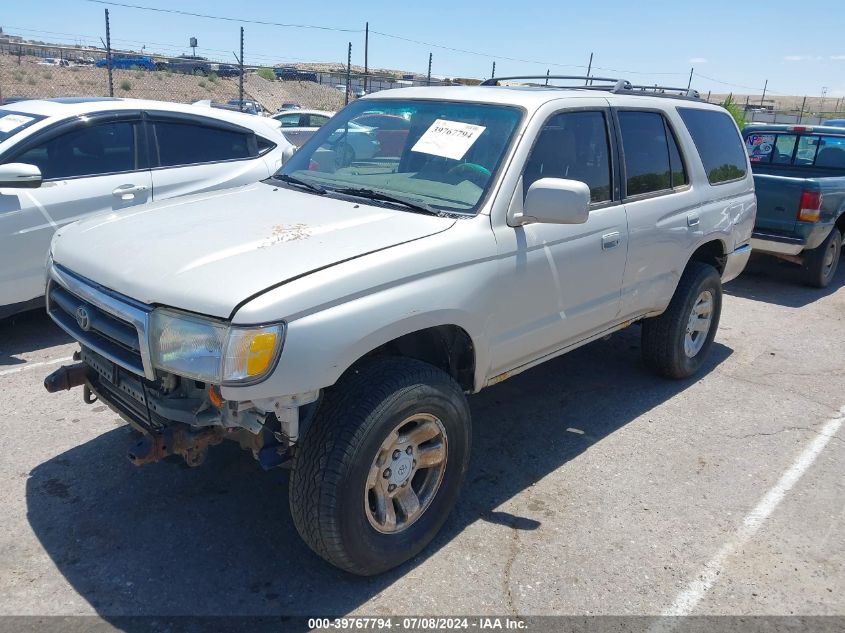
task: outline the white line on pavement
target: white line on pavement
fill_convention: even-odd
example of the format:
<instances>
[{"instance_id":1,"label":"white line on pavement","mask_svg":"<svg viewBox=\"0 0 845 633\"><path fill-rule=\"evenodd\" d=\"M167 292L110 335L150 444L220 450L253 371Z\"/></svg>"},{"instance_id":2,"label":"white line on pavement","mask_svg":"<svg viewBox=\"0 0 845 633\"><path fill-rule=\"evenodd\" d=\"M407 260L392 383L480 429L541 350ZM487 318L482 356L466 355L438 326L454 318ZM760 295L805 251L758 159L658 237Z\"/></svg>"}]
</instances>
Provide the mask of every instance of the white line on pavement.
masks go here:
<instances>
[{"instance_id":1,"label":"white line on pavement","mask_svg":"<svg viewBox=\"0 0 845 633\"><path fill-rule=\"evenodd\" d=\"M721 548L712 559L705 564L698 577L689 584L688 588L679 594L670 608L663 612L664 616L684 616L690 614L718 578L727 559L744 546L755 534L791 489L814 462L845 421L845 405L840 409L839 416L826 422L817 434L775 484L762 498L746 517L734 537Z\"/></svg>"},{"instance_id":2,"label":"white line on pavement","mask_svg":"<svg viewBox=\"0 0 845 633\"><path fill-rule=\"evenodd\" d=\"M13 368L0 371L0 376L3 376L21 372L35 368L59 363L72 360L72 357L64 357L60 358L54 359L51 360L31 363L26 363Z\"/></svg>"}]
</instances>

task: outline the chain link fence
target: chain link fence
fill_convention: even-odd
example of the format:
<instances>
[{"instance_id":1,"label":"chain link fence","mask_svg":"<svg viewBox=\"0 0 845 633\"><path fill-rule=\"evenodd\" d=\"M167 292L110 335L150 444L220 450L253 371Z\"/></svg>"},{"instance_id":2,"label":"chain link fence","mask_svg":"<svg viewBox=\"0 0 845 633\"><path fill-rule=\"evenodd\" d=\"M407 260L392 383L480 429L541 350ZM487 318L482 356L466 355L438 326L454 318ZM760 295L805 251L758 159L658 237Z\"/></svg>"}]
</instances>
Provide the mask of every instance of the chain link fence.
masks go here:
<instances>
[{"instance_id":1,"label":"chain link fence","mask_svg":"<svg viewBox=\"0 0 845 633\"><path fill-rule=\"evenodd\" d=\"M360 67L346 68L338 63L335 68L318 69L289 66L263 68L252 66L244 67L243 99L258 103L266 112L273 113L284 104L294 103L306 108L334 111L361 95L388 89L415 86L439 86L477 84L482 80L469 78L451 80L414 75L401 76L370 72L365 74ZM0 41L0 101L28 98L50 98L70 96L109 96L110 92L105 50L97 48L16 41ZM169 56L112 50L112 86L114 97L137 98L192 103L198 101L239 104L240 67L234 63L195 56ZM836 106L845 107L845 101L790 98L794 101L776 104L782 108L746 108L746 122L819 125L829 119L845 117L845 112L838 112ZM706 100L721 104L725 95L707 95ZM759 96L736 96L734 102L758 100Z\"/></svg>"}]
</instances>

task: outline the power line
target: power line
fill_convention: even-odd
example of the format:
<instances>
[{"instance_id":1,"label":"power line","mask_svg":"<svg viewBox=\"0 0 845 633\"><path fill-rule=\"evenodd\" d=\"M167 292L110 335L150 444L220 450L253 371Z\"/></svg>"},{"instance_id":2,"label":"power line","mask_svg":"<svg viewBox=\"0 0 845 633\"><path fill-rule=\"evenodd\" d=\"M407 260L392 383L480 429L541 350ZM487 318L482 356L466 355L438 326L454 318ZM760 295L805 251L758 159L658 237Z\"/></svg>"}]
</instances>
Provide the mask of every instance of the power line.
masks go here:
<instances>
[{"instance_id":1,"label":"power line","mask_svg":"<svg viewBox=\"0 0 845 633\"><path fill-rule=\"evenodd\" d=\"M175 9L169 9L117 2L110 0L84 0L92 3L165 13L242 23L247 23L288 28L300 28L349 33L362 33L364 29L355 29L306 24L291 24L252 19L242 19L225 16L211 15ZM560 63L520 58L454 47L415 39L386 32L371 30L372 34L429 47L488 58L561 68L588 68L584 65ZM598 69L627 74L648 75L685 75L680 72L651 72L626 70L595 66Z\"/></svg>"},{"instance_id":2,"label":"power line","mask_svg":"<svg viewBox=\"0 0 845 633\"><path fill-rule=\"evenodd\" d=\"M354 29L305 24L294 24L273 22L261 20L236 18L227 16L220 16L198 13L175 9L168 9L102 0L84 0L92 3L164 13L219 20L245 24L243 23L290 28L299 28L351 33L362 33L363 29Z\"/></svg>"},{"instance_id":3,"label":"power line","mask_svg":"<svg viewBox=\"0 0 845 633\"><path fill-rule=\"evenodd\" d=\"M762 91L761 87L756 87L727 82L695 72L695 76L726 86L745 89L746 90L750 90L758 92ZM781 96L792 96L785 93L782 93L768 88L765 90L769 93Z\"/></svg>"},{"instance_id":4,"label":"power line","mask_svg":"<svg viewBox=\"0 0 845 633\"><path fill-rule=\"evenodd\" d=\"M587 69L589 66L576 64L564 64L553 62L512 57L502 55L447 46L374 30L369 32L385 37L416 44L455 52L474 55L491 59L510 61L556 67L565 68L580 68ZM646 72L616 69L605 67L595 66L592 68L627 74L658 75L685 75L685 73L673 72Z\"/></svg>"}]
</instances>

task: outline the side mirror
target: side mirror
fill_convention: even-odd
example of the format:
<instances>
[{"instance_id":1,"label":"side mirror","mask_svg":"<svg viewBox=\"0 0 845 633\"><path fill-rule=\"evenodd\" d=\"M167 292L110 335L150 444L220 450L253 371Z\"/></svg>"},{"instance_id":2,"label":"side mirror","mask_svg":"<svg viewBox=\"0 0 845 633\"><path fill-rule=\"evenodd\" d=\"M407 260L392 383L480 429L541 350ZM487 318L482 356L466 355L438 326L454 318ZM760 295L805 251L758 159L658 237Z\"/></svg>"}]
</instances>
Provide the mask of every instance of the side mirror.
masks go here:
<instances>
[{"instance_id":1,"label":"side mirror","mask_svg":"<svg viewBox=\"0 0 845 633\"><path fill-rule=\"evenodd\" d=\"M542 223L565 224L582 224L587 221L589 214L589 205L591 200L589 187L583 182L568 179L550 178L541 178L533 183L529 188L524 202L521 217L516 218L521 225L535 222Z\"/></svg>"},{"instance_id":2,"label":"side mirror","mask_svg":"<svg viewBox=\"0 0 845 633\"><path fill-rule=\"evenodd\" d=\"M282 165L289 161L293 156L298 147L292 144L283 150L282 157Z\"/></svg>"},{"instance_id":3,"label":"side mirror","mask_svg":"<svg viewBox=\"0 0 845 633\"><path fill-rule=\"evenodd\" d=\"M37 188L41 186L42 182L42 175L38 167L33 165L21 163L9 163L0 165L0 187L17 188Z\"/></svg>"}]
</instances>

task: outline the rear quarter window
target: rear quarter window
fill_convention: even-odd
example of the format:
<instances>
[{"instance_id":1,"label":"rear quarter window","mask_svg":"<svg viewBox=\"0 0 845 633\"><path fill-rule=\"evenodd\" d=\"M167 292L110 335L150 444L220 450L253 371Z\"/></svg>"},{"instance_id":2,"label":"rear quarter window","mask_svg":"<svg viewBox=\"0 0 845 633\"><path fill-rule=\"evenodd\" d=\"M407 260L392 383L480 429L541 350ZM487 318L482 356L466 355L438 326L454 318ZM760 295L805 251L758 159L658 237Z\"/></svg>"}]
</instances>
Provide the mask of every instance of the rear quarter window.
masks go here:
<instances>
[{"instance_id":1,"label":"rear quarter window","mask_svg":"<svg viewBox=\"0 0 845 633\"><path fill-rule=\"evenodd\" d=\"M679 113L691 136L701 159L710 184L715 185L744 178L748 170L748 160L743 142L732 118L727 113L716 111L691 108L678 108Z\"/></svg>"}]
</instances>

